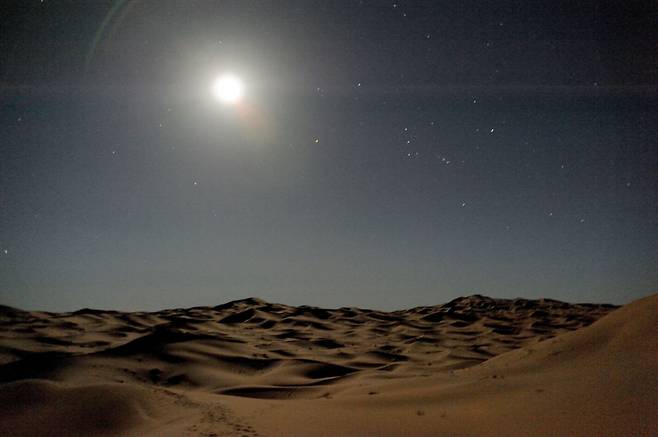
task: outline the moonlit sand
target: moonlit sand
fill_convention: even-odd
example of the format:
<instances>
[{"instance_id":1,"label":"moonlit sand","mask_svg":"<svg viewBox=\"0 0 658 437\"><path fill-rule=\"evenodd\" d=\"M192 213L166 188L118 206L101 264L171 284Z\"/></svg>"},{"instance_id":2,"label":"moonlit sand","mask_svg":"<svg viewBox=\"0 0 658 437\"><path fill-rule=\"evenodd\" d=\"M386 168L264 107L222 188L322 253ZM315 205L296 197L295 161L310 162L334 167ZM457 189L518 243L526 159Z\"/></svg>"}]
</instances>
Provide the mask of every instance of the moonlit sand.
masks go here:
<instances>
[{"instance_id":1,"label":"moonlit sand","mask_svg":"<svg viewBox=\"0 0 658 437\"><path fill-rule=\"evenodd\" d=\"M499 435L536 436L581 435L646 436L658 433L656 410L658 378L656 331L658 324L658 295L643 298L618 309L612 305L570 304L552 300L494 299L477 295L456 299L444 305L389 312L353 308L325 309L304 306L293 307L252 298L217 306L133 313L85 309L70 313L26 312L8 307L1 307L0 352L0 436L55 436L86 435L158 436L460 435Z\"/></svg>"}]
</instances>

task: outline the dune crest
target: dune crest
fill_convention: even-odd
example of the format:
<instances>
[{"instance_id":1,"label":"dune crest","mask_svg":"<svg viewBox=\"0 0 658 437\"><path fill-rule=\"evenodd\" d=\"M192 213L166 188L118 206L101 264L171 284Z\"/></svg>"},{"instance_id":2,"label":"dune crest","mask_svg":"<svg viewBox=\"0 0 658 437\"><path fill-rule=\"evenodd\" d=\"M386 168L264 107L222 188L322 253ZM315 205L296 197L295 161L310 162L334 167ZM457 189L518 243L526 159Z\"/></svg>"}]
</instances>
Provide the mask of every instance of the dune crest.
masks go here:
<instances>
[{"instance_id":1,"label":"dune crest","mask_svg":"<svg viewBox=\"0 0 658 437\"><path fill-rule=\"evenodd\" d=\"M475 295L455 299L445 304L390 312L353 308L324 309L306 306L295 307L249 298L217 306L130 313L85 309L69 313L27 312L7 307L0 308L0 403L13 405L0 413L0 435L65 435L78 434L167 435L290 435L382 434L387 435L575 435L605 433L615 435L648 435L656 430L656 394L648 388L658 386L655 332L658 321L658 294L619 308L602 304L571 304L548 299L497 299Z\"/></svg>"}]
</instances>

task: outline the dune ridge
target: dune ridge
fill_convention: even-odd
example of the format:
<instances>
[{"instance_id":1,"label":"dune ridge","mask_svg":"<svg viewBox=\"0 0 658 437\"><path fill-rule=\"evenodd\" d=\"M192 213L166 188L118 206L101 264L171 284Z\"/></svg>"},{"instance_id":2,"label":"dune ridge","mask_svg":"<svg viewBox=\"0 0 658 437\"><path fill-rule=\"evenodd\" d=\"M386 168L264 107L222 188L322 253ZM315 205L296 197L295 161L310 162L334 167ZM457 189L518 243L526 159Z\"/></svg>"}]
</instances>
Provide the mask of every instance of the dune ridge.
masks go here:
<instances>
[{"instance_id":1,"label":"dune ridge","mask_svg":"<svg viewBox=\"0 0 658 437\"><path fill-rule=\"evenodd\" d=\"M12 405L0 413L0 435L310 435L556 435L578 435L582 432L616 435L650 435L656 428L656 395L647 388L658 386L655 329L658 325L658 294L619 308L604 304L573 304L547 299L497 299L475 295L457 298L445 304L388 312L356 308L325 309L307 306L296 307L250 298L215 306L133 313L87 309L66 313L28 312L4 306L0 307L0 404ZM579 404L579 397L591 397Z\"/></svg>"}]
</instances>

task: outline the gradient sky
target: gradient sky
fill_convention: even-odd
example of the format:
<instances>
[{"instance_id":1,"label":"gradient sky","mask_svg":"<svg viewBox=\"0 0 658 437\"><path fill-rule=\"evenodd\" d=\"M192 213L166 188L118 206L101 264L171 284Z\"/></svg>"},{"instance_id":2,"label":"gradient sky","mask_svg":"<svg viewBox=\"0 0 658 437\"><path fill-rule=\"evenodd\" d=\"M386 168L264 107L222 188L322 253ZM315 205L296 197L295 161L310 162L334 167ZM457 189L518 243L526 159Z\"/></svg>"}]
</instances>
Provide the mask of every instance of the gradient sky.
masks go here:
<instances>
[{"instance_id":1,"label":"gradient sky","mask_svg":"<svg viewBox=\"0 0 658 437\"><path fill-rule=\"evenodd\" d=\"M394 309L441 303L463 294L624 303L658 290L658 22L655 2L503 1L100 1L91 2L20 0L0 6L0 302L27 309L66 310L88 307L130 310L217 304L251 295L281 303ZM243 78L246 98L238 105L226 107L212 98L210 90L214 78L228 70Z\"/></svg>"}]
</instances>

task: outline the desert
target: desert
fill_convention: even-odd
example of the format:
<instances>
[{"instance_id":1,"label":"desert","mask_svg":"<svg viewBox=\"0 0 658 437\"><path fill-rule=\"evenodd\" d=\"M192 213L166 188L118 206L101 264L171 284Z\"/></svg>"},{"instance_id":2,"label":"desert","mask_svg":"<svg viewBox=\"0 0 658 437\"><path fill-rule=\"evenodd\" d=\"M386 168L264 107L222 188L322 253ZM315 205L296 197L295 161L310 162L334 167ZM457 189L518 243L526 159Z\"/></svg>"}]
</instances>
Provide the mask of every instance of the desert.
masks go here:
<instances>
[{"instance_id":1,"label":"desert","mask_svg":"<svg viewBox=\"0 0 658 437\"><path fill-rule=\"evenodd\" d=\"M655 335L658 324L658 294L619 307L602 304L573 304L547 299L496 299L474 294L439 305L387 312L347 307L334 309L274 304L253 297L216 306L146 312L123 312L87 309L67 313L27 312L9 307L2 307L0 337L0 435L13 436L123 435L128 436L435 435L458 436L497 435L656 435L657 427L658 350Z\"/></svg>"}]
</instances>

